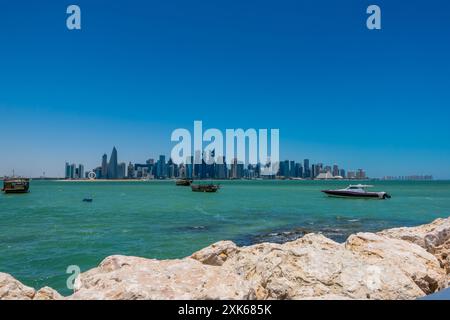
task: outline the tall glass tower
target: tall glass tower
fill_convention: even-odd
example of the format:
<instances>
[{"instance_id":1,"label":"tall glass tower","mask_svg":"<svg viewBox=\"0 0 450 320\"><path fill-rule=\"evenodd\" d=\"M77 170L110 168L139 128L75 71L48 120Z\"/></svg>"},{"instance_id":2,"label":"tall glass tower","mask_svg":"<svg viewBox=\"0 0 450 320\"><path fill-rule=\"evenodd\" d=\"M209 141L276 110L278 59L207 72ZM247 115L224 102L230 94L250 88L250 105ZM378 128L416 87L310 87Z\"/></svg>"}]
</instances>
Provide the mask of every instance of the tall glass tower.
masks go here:
<instances>
[{"instance_id":1,"label":"tall glass tower","mask_svg":"<svg viewBox=\"0 0 450 320\"><path fill-rule=\"evenodd\" d=\"M102 158L101 175L102 176L100 178L104 179L108 178L108 169L107 156L105 153Z\"/></svg>"},{"instance_id":2,"label":"tall glass tower","mask_svg":"<svg viewBox=\"0 0 450 320\"><path fill-rule=\"evenodd\" d=\"M118 177L118 168L117 151L115 147L114 147L112 151L108 168L108 173L107 175L108 179L117 179Z\"/></svg>"}]
</instances>

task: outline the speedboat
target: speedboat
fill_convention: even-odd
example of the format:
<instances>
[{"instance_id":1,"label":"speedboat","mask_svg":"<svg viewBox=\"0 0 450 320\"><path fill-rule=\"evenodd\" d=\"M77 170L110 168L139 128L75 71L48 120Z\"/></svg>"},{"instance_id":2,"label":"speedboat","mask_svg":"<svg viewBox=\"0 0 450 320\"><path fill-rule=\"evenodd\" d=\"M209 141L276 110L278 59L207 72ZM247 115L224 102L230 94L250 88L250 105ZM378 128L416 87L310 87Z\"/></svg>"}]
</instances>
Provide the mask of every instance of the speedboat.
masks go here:
<instances>
[{"instance_id":1,"label":"speedboat","mask_svg":"<svg viewBox=\"0 0 450 320\"><path fill-rule=\"evenodd\" d=\"M358 198L381 199L386 199L391 197L388 193L384 192L370 192L366 189L374 186L370 185L365 185L359 184L357 185L349 185L347 188L334 190L322 190L322 192L332 197Z\"/></svg>"}]
</instances>

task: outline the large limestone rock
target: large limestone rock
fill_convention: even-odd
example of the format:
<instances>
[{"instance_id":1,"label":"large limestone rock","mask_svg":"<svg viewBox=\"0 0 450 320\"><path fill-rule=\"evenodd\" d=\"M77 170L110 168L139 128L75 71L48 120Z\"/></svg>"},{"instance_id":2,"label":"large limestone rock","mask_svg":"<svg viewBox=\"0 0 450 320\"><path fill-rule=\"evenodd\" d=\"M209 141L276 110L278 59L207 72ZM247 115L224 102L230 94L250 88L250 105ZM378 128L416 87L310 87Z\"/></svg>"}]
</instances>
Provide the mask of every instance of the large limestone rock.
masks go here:
<instances>
[{"instance_id":1,"label":"large limestone rock","mask_svg":"<svg viewBox=\"0 0 450 320\"><path fill-rule=\"evenodd\" d=\"M426 251L418 245L401 240L389 238L385 236L378 235L371 233L359 233L349 237L345 244L345 248L364 257L366 262L378 265L379 261L385 261L399 269L408 277L414 281L424 293L429 294L434 292L447 286L446 273L441 267L439 262L433 255Z\"/></svg>"},{"instance_id":2,"label":"large limestone rock","mask_svg":"<svg viewBox=\"0 0 450 320\"><path fill-rule=\"evenodd\" d=\"M352 237L344 244L339 244L319 234L309 234L295 241L283 244L265 243L239 248L232 242L219 242L197 252L185 259L160 261L133 257L113 256L104 260L99 267L82 274L77 280L75 293L70 299L413 299L435 291L439 288L445 287L445 273L440 267L436 258L421 247L408 242L368 233L361 233Z\"/></svg>"},{"instance_id":3,"label":"large limestone rock","mask_svg":"<svg viewBox=\"0 0 450 320\"><path fill-rule=\"evenodd\" d=\"M380 234L391 238L400 239L417 244L431 253L435 255L440 262L442 267L446 270L447 274L450 274L450 217L445 219L437 219L429 224L413 227L408 227L396 228L385 230L379 233Z\"/></svg>"},{"instance_id":4,"label":"large limestone rock","mask_svg":"<svg viewBox=\"0 0 450 320\"><path fill-rule=\"evenodd\" d=\"M223 266L233 269L251 283L251 287L255 289L256 299L329 299L330 297L342 299L411 299L425 294L401 269L385 260L369 261L363 256L346 249L343 244L339 244L321 235L309 234L304 237L295 241L280 245L266 243L244 248L234 257L226 261Z\"/></svg>"},{"instance_id":5,"label":"large limestone rock","mask_svg":"<svg viewBox=\"0 0 450 320\"><path fill-rule=\"evenodd\" d=\"M75 293L69 298L74 299L207 299L249 299L253 297L250 289L240 276L222 267L206 265L190 258L179 260L157 260L123 256L112 256L105 259L100 266L80 275L75 282Z\"/></svg>"},{"instance_id":6,"label":"large limestone rock","mask_svg":"<svg viewBox=\"0 0 450 320\"><path fill-rule=\"evenodd\" d=\"M24 285L10 275L5 273L0 273L0 300L32 300L35 294L35 290L32 288Z\"/></svg>"}]
</instances>

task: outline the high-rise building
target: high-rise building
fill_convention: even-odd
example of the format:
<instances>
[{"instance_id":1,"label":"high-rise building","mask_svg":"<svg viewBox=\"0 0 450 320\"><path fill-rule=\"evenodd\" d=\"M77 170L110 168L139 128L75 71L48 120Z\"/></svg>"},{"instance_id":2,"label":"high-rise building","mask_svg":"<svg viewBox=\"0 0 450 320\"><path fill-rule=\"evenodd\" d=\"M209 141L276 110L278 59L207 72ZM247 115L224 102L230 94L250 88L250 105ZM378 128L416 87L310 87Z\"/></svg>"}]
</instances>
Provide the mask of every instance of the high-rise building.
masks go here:
<instances>
[{"instance_id":1,"label":"high-rise building","mask_svg":"<svg viewBox=\"0 0 450 320\"><path fill-rule=\"evenodd\" d=\"M303 176L303 168L301 164L300 163L296 163L295 165L295 169L296 175L294 176L302 178Z\"/></svg>"},{"instance_id":2,"label":"high-rise building","mask_svg":"<svg viewBox=\"0 0 450 320\"><path fill-rule=\"evenodd\" d=\"M242 179L244 176L244 170L245 168L244 163L239 161L237 164L236 173L237 173L236 176L237 179Z\"/></svg>"},{"instance_id":3,"label":"high-rise building","mask_svg":"<svg viewBox=\"0 0 450 320\"><path fill-rule=\"evenodd\" d=\"M339 170L338 165L334 164L333 166L332 173L333 176L339 176Z\"/></svg>"},{"instance_id":4,"label":"high-rise building","mask_svg":"<svg viewBox=\"0 0 450 320\"><path fill-rule=\"evenodd\" d=\"M167 177L172 179L178 176L178 166L173 162L172 158L169 158L169 159L166 166L166 175Z\"/></svg>"},{"instance_id":5,"label":"high-rise building","mask_svg":"<svg viewBox=\"0 0 450 320\"><path fill-rule=\"evenodd\" d=\"M78 170L78 178L80 179L84 178L85 174L84 173L84 165L80 164L79 163Z\"/></svg>"},{"instance_id":6,"label":"high-rise building","mask_svg":"<svg viewBox=\"0 0 450 320\"><path fill-rule=\"evenodd\" d=\"M193 164L194 160L193 156L191 156L186 158L186 163L185 168L186 174L186 178L191 179L193 179L194 170L194 166Z\"/></svg>"},{"instance_id":7,"label":"high-rise building","mask_svg":"<svg viewBox=\"0 0 450 320\"><path fill-rule=\"evenodd\" d=\"M70 169L71 169L69 164L67 161L65 164L65 179L70 179L71 175Z\"/></svg>"},{"instance_id":8,"label":"high-rise building","mask_svg":"<svg viewBox=\"0 0 450 320\"><path fill-rule=\"evenodd\" d=\"M97 178L101 178L102 174L102 167L98 167L93 170L95 174L95 175Z\"/></svg>"},{"instance_id":9,"label":"high-rise building","mask_svg":"<svg viewBox=\"0 0 450 320\"><path fill-rule=\"evenodd\" d=\"M221 158L217 160L217 162L215 166L215 177L218 179L226 179L226 169L227 171L225 157L223 156L221 156Z\"/></svg>"},{"instance_id":10,"label":"high-rise building","mask_svg":"<svg viewBox=\"0 0 450 320\"><path fill-rule=\"evenodd\" d=\"M340 169L340 175L342 178L346 178L346 171L344 169Z\"/></svg>"},{"instance_id":11,"label":"high-rise building","mask_svg":"<svg viewBox=\"0 0 450 320\"><path fill-rule=\"evenodd\" d=\"M295 161L290 161L290 172L289 176L292 177L296 177L296 172Z\"/></svg>"},{"instance_id":12,"label":"high-rise building","mask_svg":"<svg viewBox=\"0 0 450 320\"><path fill-rule=\"evenodd\" d=\"M310 177L313 179L317 176L319 175L320 171L317 165L313 164L311 167L311 173Z\"/></svg>"},{"instance_id":13,"label":"high-rise building","mask_svg":"<svg viewBox=\"0 0 450 320\"><path fill-rule=\"evenodd\" d=\"M99 174L98 178L107 179L108 177L108 167L107 156L105 153L102 157L102 162L100 176Z\"/></svg>"},{"instance_id":14,"label":"high-rise building","mask_svg":"<svg viewBox=\"0 0 450 320\"><path fill-rule=\"evenodd\" d=\"M118 162L117 151L115 147L114 147L112 151L108 167L107 179L117 179L118 177Z\"/></svg>"},{"instance_id":15,"label":"high-rise building","mask_svg":"<svg viewBox=\"0 0 450 320\"><path fill-rule=\"evenodd\" d=\"M237 162L238 164L237 158L233 158L231 165L231 167L230 178L235 179L237 179L238 176L237 169L238 171L237 166Z\"/></svg>"},{"instance_id":16,"label":"high-rise building","mask_svg":"<svg viewBox=\"0 0 450 320\"><path fill-rule=\"evenodd\" d=\"M156 173L157 178L162 179L167 177L167 173L165 157L164 155L160 155L159 158L159 160L157 162L157 175Z\"/></svg>"},{"instance_id":17,"label":"high-rise building","mask_svg":"<svg viewBox=\"0 0 450 320\"><path fill-rule=\"evenodd\" d=\"M286 177L284 178L289 178L290 174L289 167L289 160L284 160L282 167L283 168L283 172L281 172L281 176Z\"/></svg>"},{"instance_id":18,"label":"high-rise building","mask_svg":"<svg viewBox=\"0 0 450 320\"><path fill-rule=\"evenodd\" d=\"M127 170L127 176L130 180L131 179L135 178L135 172L133 164L130 162L129 162Z\"/></svg>"},{"instance_id":19,"label":"high-rise building","mask_svg":"<svg viewBox=\"0 0 450 320\"><path fill-rule=\"evenodd\" d=\"M117 179L124 179L126 176L126 164L123 162L118 165L117 174Z\"/></svg>"},{"instance_id":20,"label":"high-rise building","mask_svg":"<svg viewBox=\"0 0 450 320\"><path fill-rule=\"evenodd\" d=\"M354 171L348 171L347 174L347 178L350 179L355 179L356 177L356 175Z\"/></svg>"},{"instance_id":21,"label":"high-rise building","mask_svg":"<svg viewBox=\"0 0 450 320\"><path fill-rule=\"evenodd\" d=\"M304 163L303 168L304 178L309 178L311 177L311 173L309 163L309 159L304 159Z\"/></svg>"},{"instance_id":22,"label":"high-rise building","mask_svg":"<svg viewBox=\"0 0 450 320\"><path fill-rule=\"evenodd\" d=\"M72 179L75 179L76 177L76 166L75 164L71 164L70 167L70 177L68 178Z\"/></svg>"},{"instance_id":23,"label":"high-rise building","mask_svg":"<svg viewBox=\"0 0 450 320\"><path fill-rule=\"evenodd\" d=\"M362 169L358 169L356 173L356 179L366 179L366 174L364 170Z\"/></svg>"},{"instance_id":24,"label":"high-rise building","mask_svg":"<svg viewBox=\"0 0 450 320\"><path fill-rule=\"evenodd\" d=\"M321 174L319 173L325 172L325 173L327 172L325 168L324 170L324 166L323 163L320 163L316 164L316 175Z\"/></svg>"},{"instance_id":25,"label":"high-rise building","mask_svg":"<svg viewBox=\"0 0 450 320\"><path fill-rule=\"evenodd\" d=\"M202 153L200 150L196 150L194 154L194 158L193 177L199 179L201 179L202 175Z\"/></svg>"}]
</instances>

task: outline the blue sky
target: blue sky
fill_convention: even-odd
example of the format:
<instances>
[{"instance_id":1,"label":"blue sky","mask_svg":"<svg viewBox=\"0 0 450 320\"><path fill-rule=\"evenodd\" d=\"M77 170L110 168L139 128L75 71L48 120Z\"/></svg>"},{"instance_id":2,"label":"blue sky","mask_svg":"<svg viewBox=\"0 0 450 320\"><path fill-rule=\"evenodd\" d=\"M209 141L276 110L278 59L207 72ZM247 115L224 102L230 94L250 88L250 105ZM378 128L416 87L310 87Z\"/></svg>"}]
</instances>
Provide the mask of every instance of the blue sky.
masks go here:
<instances>
[{"instance_id":1,"label":"blue sky","mask_svg":"<svg viewBox=\"0 0 450 320\"><path fill-rule=\"evenodd\" d=\"M120 161L142 162L161 153L169 154L173 144L169 135L176 128L193 129L193 120L202 120L205 128L280 128L280 157L299 160L308 157L313 162L336 163L348 169L365 168L371 176L419 174L432 174L439 178L450 178L450 3L444 0L412 1L248 1L173 1L44 1L2 1L0 5L0 113L2 132L0 143L0 176L15 169L18 174L38 177L44 170L47 176L63 175L65 161L85 164L87 170L99 165L103 153L110 153L113 146L117 147ZM71 4L80 5L82 12L82 31L69 31L66 27L66 7ZM382 12L382 30L370 31L366 28L366 7L371 4L380 5Z\"/></svg>"}]
</instances>

